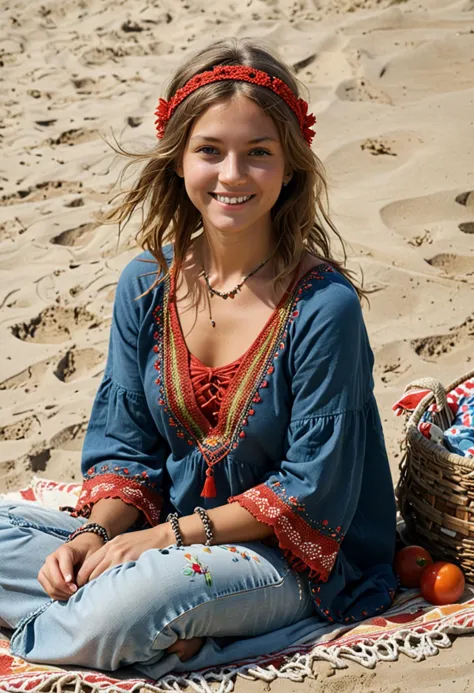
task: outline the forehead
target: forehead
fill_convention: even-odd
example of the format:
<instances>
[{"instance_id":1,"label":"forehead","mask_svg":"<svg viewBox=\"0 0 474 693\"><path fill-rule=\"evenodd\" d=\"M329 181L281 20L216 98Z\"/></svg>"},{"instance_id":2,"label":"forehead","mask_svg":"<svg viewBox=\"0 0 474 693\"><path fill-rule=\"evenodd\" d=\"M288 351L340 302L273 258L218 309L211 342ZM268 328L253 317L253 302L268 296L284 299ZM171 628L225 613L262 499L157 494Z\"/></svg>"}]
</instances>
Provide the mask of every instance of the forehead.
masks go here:
<instances>
[{"instance_id":1,"label":"forehead","mask_svg":"<svg viewBox=\"0 0 474 693\"><path fill-rule=\"evenodd\" d=\"M222 139L233 137L244 137L248 140L266 136L279 140L277 128L272 118L253 100L241 94L237 95L209 106L206 110L195 122L190 133L191 137L206 136Z\"/></svg>"}]
</instances>

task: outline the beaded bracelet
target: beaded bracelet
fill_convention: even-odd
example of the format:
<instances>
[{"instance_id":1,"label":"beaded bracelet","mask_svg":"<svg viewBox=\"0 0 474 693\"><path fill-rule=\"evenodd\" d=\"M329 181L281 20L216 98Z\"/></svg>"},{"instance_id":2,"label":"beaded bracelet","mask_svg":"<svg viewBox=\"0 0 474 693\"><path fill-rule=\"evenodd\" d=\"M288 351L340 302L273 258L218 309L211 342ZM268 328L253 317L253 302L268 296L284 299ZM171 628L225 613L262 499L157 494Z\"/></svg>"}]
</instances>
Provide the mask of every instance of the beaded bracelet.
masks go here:
<instances>
[{"instance_id":1,"label":"beaded bracelet","mask_svg":"<svg viewBox=\"0 0 474 693\"><path fill-rule=\"evenodd\" d=\"M196 507L193 512L199 515L204 527L206 538L205 546L210 546L214 538L210 520L206 511L201 507Z\"/></svg>"},{"instance_id":2,"label":"beaded bracelet","mask_svg":"<svg viewBox=\"0 0 474 693\"><path fill-rule=\"evenodd\" d=\"M171 527L176 539L176 546L181 547L184 545L181 533L179 528L178 515L177 513L171 513L167 516L166 521L170 523Z\"/></svg>"},{"instance_id":3,"label":"beaded bracelet","mask_svg":"<svg viewBox=\"0 0 474 693\"><path fill-rule=\"evenodd\" d=\"M101 525L97 523L90 523L81 526L70 534L66 540L66 544L71 541L78 536L84 533L90 532L96 534L101 537L106 544L110 539L107 530Z\"/></svg>"}]
</instances>

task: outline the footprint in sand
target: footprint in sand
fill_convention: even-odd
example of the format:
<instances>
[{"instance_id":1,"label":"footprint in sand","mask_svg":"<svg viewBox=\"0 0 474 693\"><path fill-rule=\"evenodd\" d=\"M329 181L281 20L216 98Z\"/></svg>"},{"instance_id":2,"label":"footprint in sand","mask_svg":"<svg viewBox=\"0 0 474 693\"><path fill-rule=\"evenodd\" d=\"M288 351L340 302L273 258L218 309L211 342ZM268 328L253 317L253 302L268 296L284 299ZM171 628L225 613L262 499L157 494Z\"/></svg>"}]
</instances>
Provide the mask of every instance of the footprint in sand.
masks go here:
<instances>
[{"instance_id":1,"label":"footprint in sand","mask_svg":"<svg viewBox=\"0 0 474 693\"><path fill-rule=\"evenodd\" d=\"M71 338L72 334L77 331L85 328L90 329L99 326L96 317L88 311L85 307L81 306L67 308L59 306L50 306L44 310L37 316L28 322L23 323L19 323L11 328L11 331L14 336L24 341L40 343L56 343L65 341Z\"/></svg>"},{"instance_id":2,"label":"footprint in sand","mask_svg":"<svg viewBox=\"0 0 474 693\"><path fill-rule=\"evenodd\" d=\"M46 359L30 366L18 373L0 382L0 390L10 389L14 390L21 387L26 386L31 389L38 387L41 383L48 370L48 368L51 362L51 359Z\"/></svg>"},{"instance_id":3,"label":"footprint in sand","mask_svg":"<svg viewBox=\"0 0 474 693\"><path fill-rule=\"evenodd\" d=\"M67 229L51 239L51 243L58 245L71 247L84 246L94 237L94 232L100 224L92 222L93 223L85 223L71 229Z\"/></svg>"},{"instance_id":4,"label":"footprint in sand","mask_svg":"<svg viewBox=\"0 0 474 693\"><path fill-rule=\"evenodd\" d=\"M386 226L403 236L413 243L420 231L431 232L434 241L438 235L445 243L458 237L459 229L466 233L474 233L473 211L471 199L472 193L463 193L455 197L451 191L442 191L428 195L398 200L384 206L380 211L380 215ZM455 223L458 228L453 228Z\"/></svg>"},{"instance_id":5,"label":"footprint in sand","mask_svg":"<svg viewBox=\"0 0 474 693\"><path fill-rule=\"evenodd\" d=\"M472 89L473 64L466 56L472 55L472 35L467 31L451 31L443 36L433 36L417 45L406 45L398 49L397 54L391 57L385 67L382 79L387 92L394 103L403 103L419 101L432 95L438 97L443 94ZM391 39L383 37L386 42Z\"/></svg>"},{"instance_id":6,"label":"footprint in sand","mask_svg":"<svg viewBox=\"0 0 474 693\"><path fill-rule=\"evenodd\" d=\"M471 209L474 209L474 191L468 191L462 193L455 198L455 201L459 204ZM463 233L470 234L474 234L474 221L469 221L467 222L463 222L459 224L459 228Z\"/></svg>"},{"instance_id":7,"label":"footprint in sand","mask_svg":"<svg viewBox=\"0 0 474 693\"><path fill-rule=\"evenodd\" d=\"M416 131L406 130L395 130L373 137L350 141L330 153L325 159L324 164L333 179L342 187L351 185L359 182L362 174L365 181L372 176L377 178L382 174L397 170L404 165L419 152L423 145L423 140Z\"/></svg>"},{"instance_id":8,"label":"footprint in sand","mask_svg":"<svg viewBox=\"0 0 474 693\"><path fill-rule=\"evenodd\" d=\"M135 116L131 116L126 119L127 124L131 127L134 128L138 127L142 124L144 119L141 117Z\"/></svg>"},{"instance_id":9,"label":"footprint in sand","mask_svg":"<svg viewBox=\"0 0 474 693\"><path fill-rule=\"evenodd\" d=\"M474 191L467 191L460 194L456 196L455 201L459 204L474 209Z\"/></svg>"},{"instance_id":10,"label":"footprint in sand","mask_svg":"<svg viewBox=\"0 0 474 693\"><path fill-rule=\"evenodd\" d=\"M10 240L14 240L18 235L22 235L27 229L18 217L13 217L15 218L6 220L0 224L0 242Z\"/></svg>"},{"instance_id":11,"label":"footprint in sand","mask_svg":"<svg viewBox=\"0 0 474 693\"><path fill-rule=\"evenodd\" d=\"M356 78L342 81L336 90L336 96L343 101L374 101L383 104L394 105L389 95L379 88L374 85L366 78Z\"/></svg>"},{"instance_id":12,"label":"footprint in sand","mask_svg":"<svg viewBox=\"0 0 474 693\"><path fill-rule=\"evenodd\" d=\"M74 349L68 350L58 363L54 371L54 375L62 382L71 382L89 374L98 365L104 361L104 354L93 348L86 348L84 349Z\"/></svg>"},{"instance_id":13,"label":"footprint in sand","mask_svg":"<svg viewBox=\"0 0 474 693\"><path fill-rule=\"evenodd\" d=\"M9 389L14 390L22 387L26 387L31 390L39 387L49 370L50 366L54 368L53 373L61 382L71 382L86 376L104 361L105 356L103 352L91 347L92 348L77 349L73 348L69 350L61 356L54 367L55 360L52 358L46 359L33 364L27 368L12 376L0 382L0 390L5 390Z\"/></svg>"},{"instance_id":14,"label":"footprint in sand","mask_svg":"<svg viewBox=\"0 0 474 693\"><path fill-rule=\"evenodd\" d=\"M65 203L64 204L65 207L70 208L74 208L84 206L84 202L83 198L78 197L80 198L75 198L69 202Z\"/></svg>"},{"instance_id":15,"label":"footprint in sand","mask_svg":"<svg viewBox=\"0 0 474 693\"><path fill-rule=\"evenodd\" d=\"M99 87L96 80L92 78L88 77L78 78L72 79L72 83L74 87L79 95L89 95L98 91Z\"/></svg>"},{"instance_id":16,"label":"footprint in sand","mask_svg":"<svg viewBox=\"0 0 474 693\"><path fill-rule=\"evenodd\" d=\"M462 256L449 253L442 253L425 260L429 265L438 269L448 275L474 275L474 257Z\"/></svg>"},{"instance_id":17,"label":"footprint in sand","mask_svg":"<svg viewBox=\"0 0 474 693\"><path fill-rule=\"evenodd\" d=\"M40 145L35 145L35 148L48 145L54 148L54 147L62 145L74 146L74 145L92 141L97 139L99 135L97 129L89 130L85 128L77 128L62 132L58 137L45 139Z\"/></svg>"},{"instance_id":18,"label":"footprint in sand","mask_svg":"<svg viewBox=\"0 0 474 693\"><path fill-rule=\"evenodd\" d=\"M48 463L51 458L51 451L47 446L46 441L39 441L33 445L28 453L16 459L6 461L0 463L0 467L4 491L15 490L24 486L24 479L31 477L31 472L45 471Z\"/></svg>"},{"instance_id":19,"label":"footprint in sand","mask_svg":"<svg viewBox=\"0 0 474 693\"><path fill-rule=\"evenodd\" d=\"M15 205L24 201L29 202L36 202L68 194L76 194L84 192L82 182L68 181L46 181L48 182L39 183L17 191L15 193L4 195L0 198L0 203L6 206Z\"/></svg>"},{"instance_id":20,"label":"footprint in sand","mask_svg":"<svg viewBox=\"0 0 474 693\"><path fill-rule=\"evenodd\" d=\"M42 463L42 466L31 465L28 456L23 456L22 458L0 462L0 473L2 481L2 485L5 492L16 491L20 488L24 487L24 482L25 478L30 478L32 471L42 470L43 472L46 469L47 459Z\"/></svg>"},{"instance_id":21,"label":"footprint in sand","mask_svg":"<svg viewBox=\"0 0 474 693\"><path fill-rule=\"evenodd\" d=\"M51 450L57 449L73 451L81 451L87 427L87 422L81 422L76 424L70 425L60 431L51 438L49 445Z\"/></svg>"},{"instance_id":22,"label":"footprint in sand","mask_svg":"<svg viewBox=\"0 0 474 693\"><path fill-rule=\"evenodd\" d=\"M115 37L109 35L108 39L113 41L115 47L109 46L100 46L92 48L84 52L80 58L81 65L89 66L104 65L108 63L120 62L122 58L131 56L142 57L148 55L149 51L142 45L138 42L134 41L125 42L122 34Z\"/></svg>"},{"instance_id":23,"label":"footprint in sand","mask_svg":"<svg viewBox=\"0 0 474 693\"><path fill-rule=\"evenodd\" d=\"M37 433L41 430L41 425L39 419L35 416L30 416L13 423L0 428L0 441L4 441L21 440Z\"/></svg>"},{"instance_id":24,"label":"footprint in sand","mask_svg":"<svg viewBox=\"0 0 474 693\"><path fill-rule=\"evenodd\" d=\"M462 324L451 329L449 334L437 335L411 340L410 344L417 354L426 360L431 360L447 354L458 347L474 341L474 315L467 318Z\"/></svg>"}]
</instances>

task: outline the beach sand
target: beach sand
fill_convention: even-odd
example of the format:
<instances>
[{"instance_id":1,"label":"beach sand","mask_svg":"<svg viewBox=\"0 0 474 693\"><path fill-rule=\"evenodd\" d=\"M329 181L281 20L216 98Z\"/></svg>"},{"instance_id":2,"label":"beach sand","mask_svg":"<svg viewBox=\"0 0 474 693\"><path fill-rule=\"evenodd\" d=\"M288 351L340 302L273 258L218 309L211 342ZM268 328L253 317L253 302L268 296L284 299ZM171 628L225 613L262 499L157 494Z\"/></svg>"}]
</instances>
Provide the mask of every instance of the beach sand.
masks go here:
<instances>
[{"instance_id":1,"label":"beach sand","mask_svg":"<svg viewBox=\"0 0 474 693\"><path fill-rule=\"evenodd\" d=\"M248 0L242 3L223 0L212 8L203 0L61 0L0 2L4 23L1 62L0 264L1 362L0 493L24 486L33 473L53 479L80 480L80 452L91 405L104 368L114 291L121 268L138 252L134 241L140 215L118 237L116 227L96 224L93 216L118 189L117 180L124 162L103 141L115 136L125 147L136 151L154 144L154 109L172 71L188 53L226 36L250 36L278 49L308 88L310 104L318 119L313 147L327 169L332 218L348 245L348 266L364 277L372 306L363 308L376 359L375 384L395 483L398 476L403 422L392 415L391 406L410 381L429 374L447 384L473 368L474 320L474 2L373 0ZM471 637L459 637L452 648L419 664L403 656L396 663L381 663L372 672L354 664L328 677L329 666L317 664L318 680L299 684L277 680L270 688L281 692L432 691L448 686L457 692L474 690ZM237 690L267 691L266 684L239 681ZM127 187L135 174L132 168L121 187Z\"/></svg>"}]
</instances>

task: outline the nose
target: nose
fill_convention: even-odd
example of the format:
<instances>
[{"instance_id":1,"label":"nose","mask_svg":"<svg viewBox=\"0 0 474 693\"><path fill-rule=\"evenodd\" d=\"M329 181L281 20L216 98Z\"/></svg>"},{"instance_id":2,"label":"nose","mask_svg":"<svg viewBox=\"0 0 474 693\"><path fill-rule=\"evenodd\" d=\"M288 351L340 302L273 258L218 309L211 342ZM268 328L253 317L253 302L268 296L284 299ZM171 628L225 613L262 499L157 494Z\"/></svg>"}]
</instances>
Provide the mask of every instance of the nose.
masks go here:
<instances>
[{"instance_id":1,"label":"nose","mask_svg":"<svg viewBox=\"0 0 474 693\"><path fill-rule=\"evenodd\" d=\"M221 182L228 185L237 185L246 183L247 179L247 173L246 166L242 159L239 158L237 154L229 153L222 161L219 176L220 183Z\"/></svg>"}]
</instances>

